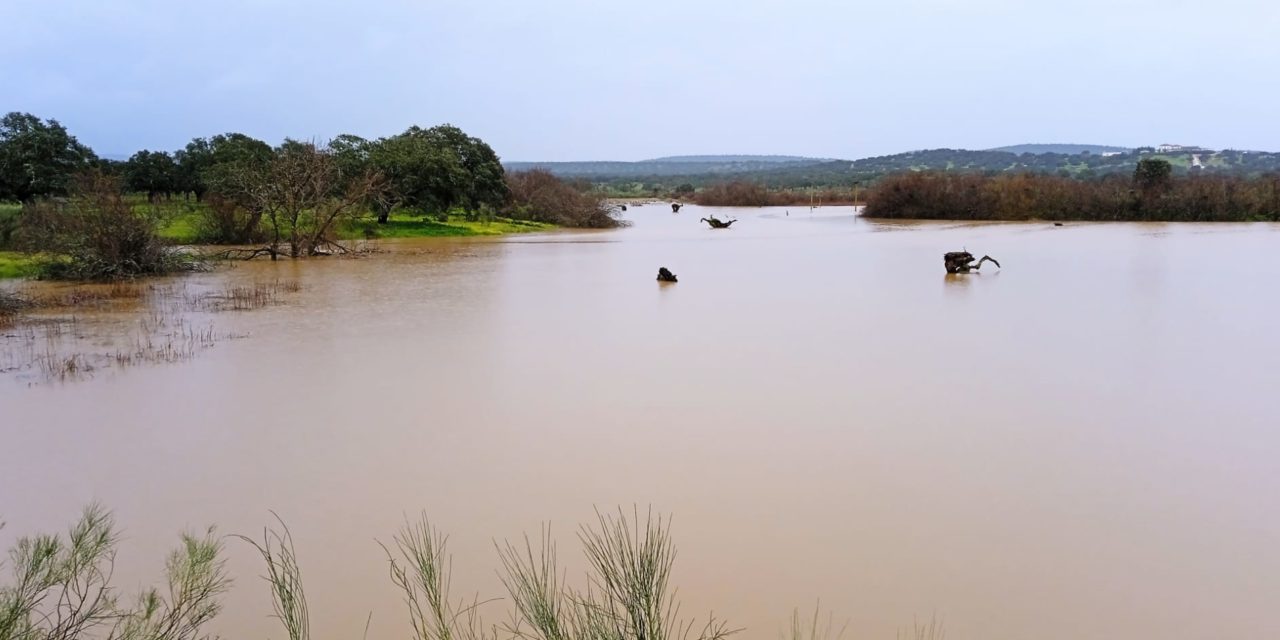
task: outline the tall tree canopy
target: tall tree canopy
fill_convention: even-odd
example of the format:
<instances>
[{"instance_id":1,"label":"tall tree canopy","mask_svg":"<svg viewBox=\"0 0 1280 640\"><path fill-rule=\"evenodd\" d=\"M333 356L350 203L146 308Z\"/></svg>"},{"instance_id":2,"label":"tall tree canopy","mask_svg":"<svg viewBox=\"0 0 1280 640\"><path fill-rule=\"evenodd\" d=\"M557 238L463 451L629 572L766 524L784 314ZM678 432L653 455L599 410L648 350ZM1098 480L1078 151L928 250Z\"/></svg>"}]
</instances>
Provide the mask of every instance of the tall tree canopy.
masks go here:
<instances>
[{"instance_id":1,"label":"tall tree canopy","mask_svg":"<svg viewBox=\"0 0 1280 640\"><path fill-rule=\"evenodd\" d=\"M90 167L96 158L93 152L70 135L60 123L52 119L43 121L29 113L11 112L0 119L0 200L29 201L39 197L67 194L74 175Z\"/></svg>"},{"instance_id":2,"label":"tall tree canopy","mask_svg":"<svg viewBox=\"0 0 1280 640\"><path fill-rule=\"evenodd\" d=\"M242 133L226 133L207 138L195 138L175 155L178 166L178 178L183 191L194 193L199 200L209 191L226 190L231 176L239 172L261 170L273 159L273 150L267 143ZM235 194L224 194L229 198Z\"/></svg>"},{"instance_id":3,"label":"tall tree canopy","mask_svg":"<svg viewBox=\"0 0 1280 640\"><path fill-rule=\"evenodd\" d=\"M356 136L340 136L335 151L350 163L363 162L386 179L388 187L381 199L373 204L380 222L386 222L391 210L397 207L404 207L426 212L446 212L452 207L461 206L471 212L485 205L496 209L504 203L507 194L504 171L498 157L487 144L451 125L442 125L428 129L413 126L401 134L358 145Z\"/></svg>"},{"instance_id":4,"label":"tall tree canopy","mask_svg":"<svg viewBox=\"0 0 1280 640\"><path fill-rule=\"evenodd\" d=\"M125 163L123 173L126 188L132 191L147 193L149 199L153 200L161 194L171 194L182 190L179 173L179 168L172 155L166 152L155 152L144 150L136 153Z\"/></svg>"}]
</instances>

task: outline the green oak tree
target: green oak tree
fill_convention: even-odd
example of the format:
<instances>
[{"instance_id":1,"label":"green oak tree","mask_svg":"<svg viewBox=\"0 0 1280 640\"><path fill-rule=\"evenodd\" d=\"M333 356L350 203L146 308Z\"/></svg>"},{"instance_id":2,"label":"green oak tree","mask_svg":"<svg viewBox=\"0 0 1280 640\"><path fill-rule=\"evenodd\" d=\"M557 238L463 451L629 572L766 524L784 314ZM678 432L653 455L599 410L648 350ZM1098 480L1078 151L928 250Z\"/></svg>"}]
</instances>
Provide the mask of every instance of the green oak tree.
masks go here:
<instances>
[{"instance_id":1,"label":"green oak tree","mask_svg":"<svg viewBox=\"0 0 1280 640\"><path fill-rule=\"evenodd\" d=\"M96 157L88 147L80 143L56 119L43 120L29 113L11 112L0 118L0 200L28 202L40 197L66 195L75 175L91 167Z\"/></svg>"},{"instance_id":2,"label":"green oak tree","mask_svg":"<svg viewBox=\"0 0 1280 640\"><path fill-rule=\"evenodd\" d=\"M178 164L172 155L166 152L156 152L144 150L136 153L125 162L123 172L125 187L131 191L146 193L149 200L154 202L160 195L167 195L180 191Z\"/></svg>"}]
</instances>

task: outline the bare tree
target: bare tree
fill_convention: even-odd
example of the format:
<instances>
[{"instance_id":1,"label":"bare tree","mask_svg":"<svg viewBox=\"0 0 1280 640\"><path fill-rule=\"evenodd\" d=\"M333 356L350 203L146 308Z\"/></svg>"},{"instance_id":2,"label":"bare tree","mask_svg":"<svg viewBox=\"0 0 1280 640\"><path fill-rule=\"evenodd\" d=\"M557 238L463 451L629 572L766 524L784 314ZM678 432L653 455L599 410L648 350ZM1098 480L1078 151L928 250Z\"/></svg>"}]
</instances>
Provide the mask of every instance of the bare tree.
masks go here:
<instances>
[{"instance_id":1,"label":"bare tree","mask_svg":"<svg viewBox=\"0 0 1280 640\"><path fill-rule=\"evenodd\" d=\"M259 211L268 228L268 246L243 252L246 258L265 254L274 259L286 252L292 258L341 253L349 249L337 242L336 231L342 221L353 218L362 213L367 202L377 198L384 189L385 182L379 174L371 172L345 176L330 149L309 142L285 141L265 169L245 168L227 180L249 209Z\"/></svg>"}]
</instances>

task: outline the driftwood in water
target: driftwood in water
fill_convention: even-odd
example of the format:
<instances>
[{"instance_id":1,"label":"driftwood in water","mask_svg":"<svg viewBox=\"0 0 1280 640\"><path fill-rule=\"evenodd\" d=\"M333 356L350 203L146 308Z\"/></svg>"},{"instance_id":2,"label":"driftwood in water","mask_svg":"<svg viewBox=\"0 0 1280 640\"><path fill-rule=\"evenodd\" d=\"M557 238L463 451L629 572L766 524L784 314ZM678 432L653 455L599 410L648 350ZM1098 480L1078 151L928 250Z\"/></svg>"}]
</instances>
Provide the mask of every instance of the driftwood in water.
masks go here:
<instances>
[{"instance_id":1,"label":"driftwood in water","mask_svg":"<svg viewBox=\"0 0 1280 640\"><path fill-rule=\"evenodd\" d=\"M737 219L731 219L726 221L722 221L712 216L708 218L701 218L700 221L706 222L714 229L725 229L730 227Z\"/></svg>"},{"instance_id":2,"label":"driftwood in water","mask_svg":"<svg viewBox=\"0 0 1280 640\"><path fill-rule=\"evenodd\" d=\"M684 204L678 203L673 203L671 204L672 212L674 213L678 213L678 212L683 205Z\"/></svg>"},{"instance_id":3,"label":"driftwood in water","mask_svg":"<svg viewBox=\"0 0 1280 640\"><path fill-rule=\"evenodd\" d=\"M658 270L657 280L663 282L671 282L673 283L678 281L676 275L666 268L662 267Z\"/></svg>"},{"instance_id":4,"label":"driftwood in water","mask_svg":"<svg viewBox=\"0 0 1280 640\"><path fill-rule=\"evenodd\" d=\"M973 255L965 250L960 252L949 252L944 255L944 263L947 273L966 273L979 270L983 263L989 261L999 267L1001 265L995 259L985 255L974 264L973 263L975 259Z\"/></svg>"},{"instance_id":5,"label":"driftwood in water","mask_svg":"<svg viewBox=\"0 0 1280 640\"><path fill-rule=\"evenodd\" d=\"M321 240L306 250L299 249L296 253L290 250L290 245L267 245L259 247L232 248L205 255L205 258L227 260L252 260L261 256L269 256L273 261L281 258L318 257L352 253L354 251L339 243L327 240ZM364 251L357 247L356 252Z\"/></svg>"}]
</instances>

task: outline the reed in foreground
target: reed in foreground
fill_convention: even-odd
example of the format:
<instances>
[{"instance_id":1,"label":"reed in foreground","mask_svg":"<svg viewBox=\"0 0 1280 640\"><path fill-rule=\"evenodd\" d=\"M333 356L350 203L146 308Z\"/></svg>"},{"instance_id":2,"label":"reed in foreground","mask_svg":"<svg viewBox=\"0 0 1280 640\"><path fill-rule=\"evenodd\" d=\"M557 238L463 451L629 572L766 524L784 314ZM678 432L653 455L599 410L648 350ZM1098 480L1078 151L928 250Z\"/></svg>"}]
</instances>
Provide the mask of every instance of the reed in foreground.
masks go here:
<instances>
[{"instance_id":1,"label":"reed in foreground","mask_svg":"<svg viewBox=\"0 0 1280 640\"><path fill-rule=\"evenodd\" d=\"M196 640L205 637L200 630L221 611L220 598L232 583L225 570L220 541L212 527L202 535L182 534L182 544L168 555L165 567L167 590L149 587L142 590L131 605L121 605L118 590L112 583L115 555L119 537L113 516L100 506L90 505L65 535L43 534L19 538L10 552L12 583L0 586L0 640L72 640L91 637L105 637L111 640Z\"/></svg>"},{"instance_id":2,"label":"reed in foreground","mask_svg":"<svg viewBox=\"0 0 1280 640\"><path fill-rule=\"evenodd\" d=\"M571 586L565 578L549 528L544 528L536 545L527 535L522 542L495 544L501 567L499 574L509 599L506 622L498 625L485 620L481 609L500 598L456 597L452 592L452 564L447 537L424 516L403 526L389 544L379 543L385 553L390 579L402 595L413 640L722 640L740 631L711 615L700 621L681 616L680 603L670 579L676 552L670 533L670 519L637 510L597 514L596 522L579 528L578 536L588 564L584 583ZM166 588L143 588L129 604L123 604L112 581L118 533L112 513L92 504L65 535L43 534L19 538L10 551L9 582L0 582L0 640L74 640L96 638L111 640L207 640L203 629L222 611L222 597L233 584L225 569L223 541L211 527L201 535L185 534L165 563ZM265 575L275 615L289 640L309 640L311 619L292 532L274 511L275 524L264 528L261 537L232 536L249 544L265 562ZM781 640L842 640L846 629L817 607L809 619L796 610ZM936 619L900 632L899 640L942 640L945 634Z\"/></svg>"}]
</instances>

